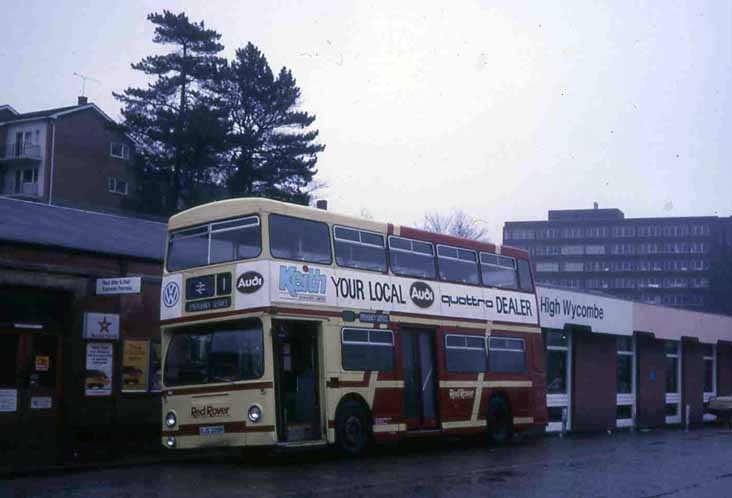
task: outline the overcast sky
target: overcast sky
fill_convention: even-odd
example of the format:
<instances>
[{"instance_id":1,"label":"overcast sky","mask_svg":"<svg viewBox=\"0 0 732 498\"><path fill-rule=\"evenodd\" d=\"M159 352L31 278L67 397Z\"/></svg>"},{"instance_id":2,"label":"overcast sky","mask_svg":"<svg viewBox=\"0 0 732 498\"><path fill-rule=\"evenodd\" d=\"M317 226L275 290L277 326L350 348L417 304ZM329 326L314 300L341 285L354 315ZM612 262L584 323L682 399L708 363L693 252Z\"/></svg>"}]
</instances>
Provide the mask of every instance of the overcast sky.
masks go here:
<instances>
[{"instance_id":1,"label":"overcast sky","mask_svg":"<svg viewBox=\"0 0 732 498\"><path fill-rule=\"evenodd\" d=\"M326 181L331 210L357 215L365 210L379 220L413 225L425 211L462 209L487 224L492 240L500 240L504 220L545 219L547 209L602 207L619 207L629 216L732 215L732 28L732 1L651 2L501 2L483 1L439 2L223 1L116 1L25 1L4 9L0 49L0 104L8 103L21 112L76 103L81 84L74 71L99 79L100 83L87 83L87 96L115 118L120 112L111 92L146 82L129 64L159 49L151 41L153 26L144 18L149 12L165 8L181 11L221 33L227 57L250 40L264 52L275 72L283 65L291 69L303 93L302 108L317 115L316 125L327 148L319 157L319 179Z\"/></svg>"}]
</instances>

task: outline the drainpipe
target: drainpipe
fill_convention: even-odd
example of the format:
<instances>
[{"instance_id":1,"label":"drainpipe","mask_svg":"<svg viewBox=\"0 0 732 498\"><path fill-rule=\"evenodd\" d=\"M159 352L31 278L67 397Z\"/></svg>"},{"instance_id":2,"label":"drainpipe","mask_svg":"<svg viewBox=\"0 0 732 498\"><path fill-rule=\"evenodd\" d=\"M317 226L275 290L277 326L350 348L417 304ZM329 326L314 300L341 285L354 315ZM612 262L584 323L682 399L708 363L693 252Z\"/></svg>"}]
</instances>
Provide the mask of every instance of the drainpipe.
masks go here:
<instances>
[{"instance_id":1,"label":"drainpipe","mask_svg":"<svg viewBox=\"0 0 732 498\"><path fill-rule=\"evenodd\" d=\"M48 205L52 205L53 186L53 182L55 159L55 136L56 122L56 118L51 118L50 124L52 124L52 136L50 166L49 190Z\"/></svg>"}]
</instances>

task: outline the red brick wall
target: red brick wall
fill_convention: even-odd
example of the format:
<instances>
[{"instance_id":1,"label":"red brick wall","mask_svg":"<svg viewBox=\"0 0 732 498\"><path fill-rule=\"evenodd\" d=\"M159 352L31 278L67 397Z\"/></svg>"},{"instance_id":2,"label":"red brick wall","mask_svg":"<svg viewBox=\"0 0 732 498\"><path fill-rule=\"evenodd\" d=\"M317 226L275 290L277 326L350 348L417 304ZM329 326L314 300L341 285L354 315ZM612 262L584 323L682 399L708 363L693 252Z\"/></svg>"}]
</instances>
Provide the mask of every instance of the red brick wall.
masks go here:
<instances>
[{"instance_id":1,"label":"red brick wall","mask_svg":"<svg viewBox=\"0 0 732 498\"><path fill-rule=\"evenodd\" d=\"M653 427L665 425L665 353L663 341L657 340L649 334L636 334L638 376L637 381L637 423L639 427Z\"/></svg>"},{"instance_id":2,"label":"red brick wall","mask_svg":"<svg viewBox=\"0 0 732 498\"><path fill-rule=\"evenodd\" d=\"M690 424L699 424L703 422L703 400L704 376L703 349L701 344L696 340L691 340L683 337L682 342L682 421L686 424L686 404L690 405L691 410L690 415Z\"/></svg>"},{"instance_id":3,"label":"red brick wall","mask_svg":"<svg viewBox=\"0 0 732 498\"><path fill-rule=\"evenodd\" d=\"M717 391L718 395L728 395L732 394L732 342L722 342L720 341L717 346Z\"/></svg>"},{"instance_id":4,"label":"red brick wall","mask_svg":"<svg viewBox=\"0 0 732 498\"><path fill-rule=\"evenodd\" d=\"M131 145L124 135L118 131L109 128L109 123L94 110L90 109L63 116L57 120L55 152L55 163L53 195L55 203L85 206L94 206L125 210L132 201L136 192L136 180L131 161L110 157L110 142L121 142ZM111 176L125 180L129 183L129 195L125 196L109 192L106 179Z\"/></svg>"},{"instance_id":5,"label":"red brick wall","mask_svg":"<svg viewBox=\"0 0 732 498\"><path fill-rule=\"evenodd\" d=\"M615 428L617 410L616 406L617 376L617 349L615 336L583 332L573 334L573 408L572 429L579 432L602 431Z\"/></svg>"}]
</instances>

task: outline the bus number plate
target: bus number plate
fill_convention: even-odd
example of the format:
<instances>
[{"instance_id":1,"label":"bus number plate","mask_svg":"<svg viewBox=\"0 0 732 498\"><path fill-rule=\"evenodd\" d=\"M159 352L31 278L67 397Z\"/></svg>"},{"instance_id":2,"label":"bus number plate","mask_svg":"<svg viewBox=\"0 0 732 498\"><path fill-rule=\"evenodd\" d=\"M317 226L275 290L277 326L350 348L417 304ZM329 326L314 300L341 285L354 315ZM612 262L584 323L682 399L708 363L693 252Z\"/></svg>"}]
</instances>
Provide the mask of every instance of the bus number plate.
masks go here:
<instances>
[{"instance_id":1,"label":"bus number plate","mask_svg":"<svg viewBox=\"0 0 732 498\"><path fill-rule=\"evenodd\" d=\"M224 434L225 432L223 424L218 426L205 426L199 428L199 435L209 435Z\"/></svg>"}]
</instances>

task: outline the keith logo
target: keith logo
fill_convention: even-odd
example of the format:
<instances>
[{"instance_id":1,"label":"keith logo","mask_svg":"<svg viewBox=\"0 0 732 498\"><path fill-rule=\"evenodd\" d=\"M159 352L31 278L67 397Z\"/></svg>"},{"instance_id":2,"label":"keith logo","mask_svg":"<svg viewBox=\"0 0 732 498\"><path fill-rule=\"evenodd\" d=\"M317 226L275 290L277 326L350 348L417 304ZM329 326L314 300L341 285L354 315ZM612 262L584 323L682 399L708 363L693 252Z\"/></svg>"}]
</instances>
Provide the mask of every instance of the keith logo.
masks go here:
<instances>
[{"instance_id":1,"label":"keith logo","mask_svg":"<svg viewBox=\"0 0 732 498\"><path fill-rule=\"evenodd\" d=\"M169 282L164 288L162 294L162 299L165 306L169 308L175 306L178 302L180 298L180 289L179 285L175 282Z\"/></svg>"},{"instance_id":2,"label":"keith logo","mask_svg":"<svg viewBox=\"0 0 732 498\"><path fill-rule=\"evenodd\" d=\"M249 271L239 276L237 280L236 286L238 291L245 294L254 293L262 287L264 283L263 276L257 272L253 271Z\"/></svg>"},{"instance_id":3,"label":"keith logo","mask_svg":"<svg viewBox=\"0 0 732 498\"><path fill-rule=\"evenodd\" d=\"M430 286L423 282L414 282L410 288L410 297L416 306L423 308L428 308L434 303L434 293Z\"/></svg>"}]
</instances>

